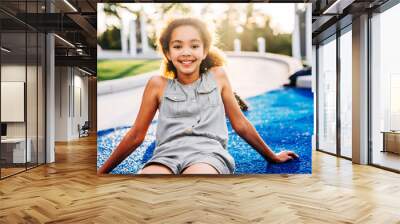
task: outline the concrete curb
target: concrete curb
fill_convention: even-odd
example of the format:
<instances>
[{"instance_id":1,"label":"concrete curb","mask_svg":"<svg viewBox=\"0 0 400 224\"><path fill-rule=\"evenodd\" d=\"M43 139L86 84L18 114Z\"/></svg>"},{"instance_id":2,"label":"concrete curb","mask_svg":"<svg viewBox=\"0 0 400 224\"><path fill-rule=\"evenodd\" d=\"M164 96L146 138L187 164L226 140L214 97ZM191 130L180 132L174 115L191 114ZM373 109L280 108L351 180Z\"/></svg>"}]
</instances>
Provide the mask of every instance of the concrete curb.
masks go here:
<instances>
[{"instance_id":1,"label":"concrete curb","mask_svg":"<svg viewBox=\"0 0 400 224\"><path fill-rule=\"evenodd\" d=\"M288 75L290 75L299 70L303 68L302 63L301 61L295 58L289 56L277 54L269 53L249 52L235 52L227 51L229 52L224 52L227 56L232 57L250 57L264 59L278 62L283 64L287 67L288 71Z\"/></svg>"},{"instance_id":2,"label":"concrete curb","mask_svg":"<svg viewBox=\"0 0 400 224\"><path fill-rule=\"evenodd\" d=\"M145 86L148 80L153 76L161 74L160 70L155 70L150 72L131 77L123 78L114 80L104 81L98 82L97 89L97 95L103 95L126 90L133 89ZM288 71L288 76L298 70L302 68L302 64L300 60L288 56L282 55L269 53L247 52L223 52L229 57L248 57L257 58L275 61L283 64L287 67Z\"/></svg>"},{"instance_id":3,"label":"concrete curb","mask_svg":"<svg viewBox=\"0 0 400 224\"><path fill-rule=\"evenodd\" d=\"M159 70L155 70L150 72L141 74L136 76L118 79L115 80L103 81L97 83L97 95L102 95L109 94L114 92L118 92L126 90L133 89L140 87L143 87L151 77L156 75L160 75L160 71Z\"/></svg>"}]
</instances>

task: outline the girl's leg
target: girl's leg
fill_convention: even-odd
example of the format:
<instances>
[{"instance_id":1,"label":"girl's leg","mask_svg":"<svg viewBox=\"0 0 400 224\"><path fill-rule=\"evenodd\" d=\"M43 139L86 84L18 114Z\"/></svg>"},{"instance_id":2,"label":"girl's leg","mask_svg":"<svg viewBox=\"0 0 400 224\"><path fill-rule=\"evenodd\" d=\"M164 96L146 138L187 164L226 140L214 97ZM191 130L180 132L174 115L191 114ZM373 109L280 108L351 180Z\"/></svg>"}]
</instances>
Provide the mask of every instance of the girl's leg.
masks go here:
<instances>
[{"instance_id":1,"label":"girl's leg","mask_svg":"<svg viewBox=\"0 0 400 224\"><path fill-rule=\"evenodd\" d=\"M147 166L138 172L138 174L173 174L173 172L167 167L163 165L159 164L152 164Z\"/></svg>"},{"instance_id":2,"label":"girl's leg","mask_svg":"<svg viewBox=\"0 0 400 224\"><path fill-rule=\"evenodd\" d=\"M185 168L182 174L219 174L219 172L212 166L206 163L197 163Z\"/></svg>"}]
</instances>

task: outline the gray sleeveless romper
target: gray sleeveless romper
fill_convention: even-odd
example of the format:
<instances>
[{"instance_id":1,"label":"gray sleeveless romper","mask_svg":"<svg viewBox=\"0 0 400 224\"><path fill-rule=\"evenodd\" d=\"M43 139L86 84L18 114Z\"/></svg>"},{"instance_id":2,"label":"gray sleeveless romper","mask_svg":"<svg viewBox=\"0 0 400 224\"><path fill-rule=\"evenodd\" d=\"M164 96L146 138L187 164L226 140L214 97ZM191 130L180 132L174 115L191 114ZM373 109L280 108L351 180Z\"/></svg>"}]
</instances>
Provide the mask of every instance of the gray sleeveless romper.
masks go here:
<instances>
[{"instance_id":1,"label":"gray sleeveless romper","mask_svg":"<svg viewBox=\"0 0 400 224\"><path fill-rule=\"evenodd\" d=\"M230 174L234 172L235 166L234 160L227 150L228 133L224 107L217 85L212 73L208 72L201 75L200 78L193 83L186 85L179 83L177 79L169 80L164 92L163 98L160 104L159 111L158 124L156 134L156 147L152 158L147 162L145 166L156 163L164 165L171 169L173 173L179 174L187 167L197 163L205 163L211 165L221 174Z\"/></svg>"}]
</instances>

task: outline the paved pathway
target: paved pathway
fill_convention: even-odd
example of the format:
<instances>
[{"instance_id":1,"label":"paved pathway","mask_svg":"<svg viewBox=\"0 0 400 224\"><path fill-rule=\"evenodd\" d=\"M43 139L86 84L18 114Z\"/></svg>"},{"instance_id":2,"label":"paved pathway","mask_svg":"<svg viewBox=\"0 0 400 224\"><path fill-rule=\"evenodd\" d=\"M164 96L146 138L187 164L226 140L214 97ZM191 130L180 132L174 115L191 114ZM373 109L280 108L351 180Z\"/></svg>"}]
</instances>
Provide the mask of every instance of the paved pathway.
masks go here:
<instances>
[{"instance_id":1,"label":"paved pathway","mask_svg":"<svg viewBox=\"0 0 400 224\"><path fill-rule=\"evenodd\" d=\"M282 63L277 62L260 58L244 57L228 57L228 64L226 69L232 86L234 91L236 91L240 96L245 98L253 96L278 88L288 81L288 68ZM137 115L140 105L144 87L140 87L131 90L127 90L108 94L98 95L98 130L102 130L114 127L129 125L132 125Z\"/></svg>"}]
</instances>

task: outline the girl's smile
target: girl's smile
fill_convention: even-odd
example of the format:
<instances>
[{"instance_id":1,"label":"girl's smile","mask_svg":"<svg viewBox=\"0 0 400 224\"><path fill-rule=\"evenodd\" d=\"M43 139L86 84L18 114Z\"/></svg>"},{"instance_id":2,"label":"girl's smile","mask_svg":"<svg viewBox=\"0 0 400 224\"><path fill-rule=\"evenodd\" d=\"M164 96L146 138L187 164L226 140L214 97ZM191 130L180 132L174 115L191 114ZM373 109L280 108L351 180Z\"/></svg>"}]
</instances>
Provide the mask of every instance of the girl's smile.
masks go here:
<instances>
[{"instance_id":1,"label":"girl's smile","mask_svg":"<svg viewBox=\"0 0 400 224\"><path fill-rule=\"evenodd\" d=\"M196 64L197 59L193 58L181 58L177 60L177 61L185 67L189 67L194 64Z\"/></svg>"},{"instance_id":2,"label":"girl's smile","mask_svg":"<svg viewBox=\"0 0 400 224\"><path fill-rule=\"evenodd\" d=\"M192 65L196 60L178 60L178 62L180 62L182 64L187 67Z\"/></svg>"}]
</instances>

